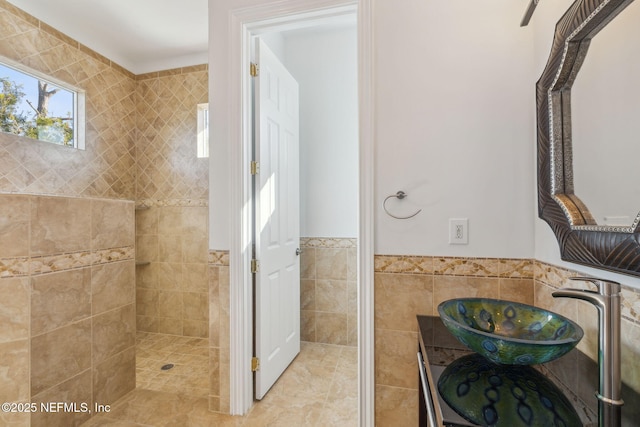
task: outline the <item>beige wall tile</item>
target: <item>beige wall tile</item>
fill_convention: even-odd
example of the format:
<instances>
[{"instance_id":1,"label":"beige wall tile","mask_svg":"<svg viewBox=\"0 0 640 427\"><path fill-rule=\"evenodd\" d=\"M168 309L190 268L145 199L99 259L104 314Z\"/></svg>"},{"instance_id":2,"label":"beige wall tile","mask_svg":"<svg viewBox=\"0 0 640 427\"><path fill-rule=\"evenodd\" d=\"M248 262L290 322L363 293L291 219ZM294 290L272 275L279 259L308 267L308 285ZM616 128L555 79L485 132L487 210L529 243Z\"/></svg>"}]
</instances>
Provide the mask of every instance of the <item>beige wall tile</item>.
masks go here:
<instances>
[{"instance_id":1,"label":"beige wall tile","mask_svg":"<svg viewBox=\"0 0 640 427\"><path fill-rule=\"evenodd\" d=\"M81 403L85 403L91 410L92 404L91 371L87 370L47 390L32 397L31 401L37 404L53 402L63 402L76 403L79 411ZM80 411L76 412L60 410L59 412L53 412L39 411L32 413L31 422L31 427L61 427L78 426L89 419L92 414Z\"/></svg>"},{"instance_id":2,"label":"beige wall tile","mask_svg":"<svg viewBox=\"0 0 640 427\"><path fill-rule=\"evenodd\" d=\"M2 245L0 245L0 259L5 258L20 257L29 255L29 229L30 207L30 201L28 197L17 195L4 195L3 193L0 197L0 241L2 241Z\"/></svg>"},{"instance_id":3,"label":"beige wall tile","mask_svg":"<svg viewBox=\"0 0 640 427\"><path fill-rule=\"evenodd\" d=\"M229 307L230 303L229 290L230 286L229 273L229 266L221 266L219 269L219 298L220 320L220 348L228 350L230 348L229 337L230 333L229 316ZM225 397L222 394L221 397Z\"/></svg>"},{"instance_id":4,"label":"beige wall tile","mask_svg":"<svg viewBox=\"0 0 640 427\"><path fill-rule=\"evenodd\" d=\"M348 306L348 310L349 314L357 315L358 305L358 281L347 281Z\"/></svg>"},{"instance_id":5,"label":"beige wall tile","mask_svg":"<svg viewBox=\"0 0 640 427\"><path fill-rule=\"evenodd\" d=\"M13 412L8 412L4 413L0 412L0 424L4 425L8 427L31 427L31 414L26 412L21 413Z\"/></svg>"},{"instance_id":6,"label":"beige wall tile","mask_svg":"<svg viewBox=\"0 0 640 427\"><path fill-rule=\"evenodd\" d=\"M458 298L462 296L467 297L495 297L499 290L499 278L455 276L436 276L434 278L434 308L433 314L437 313L437 306L443 301L454 298Z\"/></svg>"},{"instance_id":7,"label":"beige wall tile","mask_svg":"<svg viewBox=\"0 0 640 427\"><path fill-rule=\"evenodd\" d=\"M93 337L92 348L94 365L101 362L110 357L135 345L136 327L135 306L131 304L121 308L109 311L93 317L92 333Z\"/></svg>"},{"instance_id":8,"label":"beige wall tile","mask_svg":"<svg viewBox=\"0 0 640 427\"><path fill-rule=\"evenodd\" d=\"M305 247L301 255L301 279L316 279L316 248L307 248Z\"/></svg>"},{"instance_id":9,"label":"beige wall tile","mask_svg":"<svg viewBox=\"0 0 640 427\"><path fill-rule=\"evenodd\" d=\"M229 344L229 268L227 263L222 261L228 258L228 254L219 250L218 252L210 254L209 258L215 262L209 264L209 305L210 327L209 338L210 352L214 353L211 357L219 359L219 388L213 381L210 393L210 408L228 414L230 410L230 386L229 381L230 375Z\"/></svg>"},{"instance_id":10,"label":"beige wall tile","mask_svg":"<svg viewBox=\"0 0 640 427\"><path fill-rule=\"evenodd\" d=\"M533 279L534 275L534 263L529 259L499 259L500 265L500 277L508 278L512 278Z\"/></svg>"},{"instance_id":11,"label":"beige wall tile","mask_svg":"<svg viewBox=\"0 0 640 427\"><path fill-rule=\"evenodd\" d=\"M37 275L61 271L86 267L98 262L105 254L92 252L88 250L67 254L62 254L49 256L45 256L33 258L29 261L31 275Z\"/></svg>"},{"instance_id":12,"label":"beige wall tile","mask_svg":"<svg viewBox=\"0 0 640 427\"><path fill-rule=\"evenodd\" d=\"M28 402L30 395L30 377L29 364L30 360L29 339L22 339L22 340L0 343L0 354L2 354L2 358L0 362L0 393L0 399L3 402Z\"/></svg>"},{"instance_id":13,"label":"beige wall tile","mask_svg":"<svg viewBox=\"0 0 640 427\"><path fill-rule=\"evenodd\" d=\"M160 333L175 335L183 335L183 322L181 318L174 318L159 317L157 320L157 332Z\"/></svg>"},{"instance_id":14,"label":"beige wall tile","mask_svg":"<svg viewBox=\"0 0 640 427\"><path fill-rule=\"evenodd\" d=\"M134 203L127 201L93 200L91 205L92 247L93 250L129 246L135 244L135 228Z\"/></svg>"},{"instance_id":15,"label":"beige wall tile","mask_svg":"<svg viewBox=\"0 0 640 427\"><path fill-rule=\"evenodd\" d=\"M0 343L26 339L29 339L30 317L30 287L28 278L5 278L0 280Z\"/></svg>"},{"instance_id":16,"label":"beige wall tile","mask_svg":"<svg viewBox=\"0 0 640 427\"><path fill-rule=\"evenodd\" d=\"M34 276L31 280L32 293L31 298L31 335L37 335L67 325L72 322L89 318L91 314L91 269L85 268L78 270L72 270L38 276Z\"/></svg>"},{"instance_id":17,"label":"beige wall tile","mask_svg":"<svg viewBox=\"0 0 640 427\"><path fill-rule=\"evenodd\" d=\"M39 197L33 199L31 205L31 255L34 256L90 250L91 200L57 197Z\"/></svg>"},{"instance_id":18,"label":"beige wall tile","mask_svg":"<svg viewBox=\"0 0 640 427\"><path fill-rule=\"evenodd\" d=\"M133 303L136 299L135 290L135 264L133 260L111 263L92 267L91 272L92 304L93 314L98 314L119 307Z\"/></svg>"},{"instance_id":19,"label":"beige wall tile","mask_svg":"<svg viewBox=\"0 0 640 427\"><path fill-rule=\"evenodd\" d=\"M594 392L597 390L599 382L597 369L594 369L594 363L586 357L577 357L577 365L575 370L572 369L572 373L577 372L570 384L576 383L579 385L571 390L574 390L580 399L587 404L586 406L596 413L595 419L597 416L597 402L594 398ZM634 423L628 423L623 422L622 425L628 425L632 426ZM597 421L588 425L594 426L598 425ZM623 370L623 382L626 381ZM623 418L625 418L625 412L623 409Z\"/></svg>"},{"instance_id":20,"label":"beige wall tile","mask_svg":"<svg viewBox=\"0 0 640 427\"><path fill-rule=\"evenodd\" d=\"M207 237L208 223L208 213L209 211L207 207L190 207L184 209L182 213L182 233L190 237L198 237L205 238Z\"/></svg>"},{"instance_id":21,"label":"beige wall tile","mask_svg":"<svg viewBox=\"0 0 640 427\"><path fill-rule=\"evenodd\" d=\"M347 280L348 276L347 257L348 253L348 249L320 248L316 248L316 279Z\"/></svg>"},{"instance_id":22,"label":"beige wall tile","mask_svg":"<svg viewBox=\"0 0 640 427\"><path fill-rule=\"evenodd\" d=\"M357 274L357 250L356 239L343 238L302 237L300 245L303 249L301 260L301 336L303 340L315 342L330 343L342 342L354 344L357 340L357 325L352 317L350 324L349 317L357 312L357 288L355 278ZM322 326L318 321L318 317L328 319L331 313L341 314Z\"/></svg>"},{"instance_id":23,"label":"beige wall tile","mask_svg":"<svg viewBox=\"0 0 640 427\"><path fill-rule=\"evenodd\" d=\"M151 332L158 333L158 317L143 316L139 315L136 318L136 323L137 331Z\"/></svg>"},{"instance_id":24,"label":"beige wall tile","mask_svg":"<svg viewBox=\"0 0 640 427\"><path fill-rule=\"evenodd\" d=\"M317 342L316 337L316 312L307 310L301 310L301 318L300 325L301 333L300 331L302 341Z\"/></svg>"},{"instance_id":25,"label":"beige wall tile","mask_svg":"<svg viewBox=\"0 0 640 427\"><path fill-rule=\"evenodd\" d=\"M136 367L135 348L132 346L108 358L94 367L93 374L93 398L95 403L102 405L112 405L120 398L135 388L136 384L136 375L135 371Z\"/></svg>"},{"instance_id":26,"label":"beige wall tile","mask_svg":"<svg viewBox=\"0 0 640 427\"><path fill-rule=\"evenodd\" d=\"M35 395L90 368L91 364L91 319L83 320L41 335L31 337L31 396Z\"/></svg>"},{"instance_id":27,"label":"beige wall tile","mask_svg":"<svg viewBox=\"0 0 640 427\"><path fill-rule=\"evenodd\" d=\"M147 262L155 262L159 261L159 256L158 235L141 235L136 237L136 261Z\"/></svg>"},{"instance_id":28,"label":"beige wall tile","mask_svg":"<svg viewBox=\"0 0 640 427\"><path fill-rule=\"evenodd\" d=\"M194 141L197 129L195 107L198 103L207 102L207 89L208 83L206 70L191 70L186 74L160 75L153 78L138 82L138 92L145 100L143 107L138 109L139 127L145 127L145 136L154 143L143 146L138 150L138 198L206 198L208 191L208 171L206 159L196 159L195 149L185 149L187 143ZM162 130L168 127L180 128L181 134L177 137ZM173 104L169 110L166 105L169 95Z\"/></svg>"},{"instance_id":29,"label":"beige wall tile","mask_svg":"<svg viewBox=\"0 0 640 427\"><path fill-rule=\"evenodd\" d=\"M184 269L182 276L182 290L188 292L208 292L208 268L206 263L187 263L183 264Z\"/></svg>"},{"instance_id":30,"label":"beige wall tile","mask_svg":"<svg viewBox=\"0 0 640 427\"><path fill-rule=\"evenodd\" d=\"M188 263L206 263L208 256L208 238L205 236L194 236L185 235L182 246L182 261Z\"/></svg>"},{"instance_id":31,"label":"beige wall tile","mask_svg":"<svg viewBox=\"0 0 640 427\"><path fill-rule=\"evenodd\" d=\"M75 150L29 139L5 134L0 135L3 142L0 146L0 157L7 166L0 170L0 191L18 193L134 199L134 152L135 106L133 97L135 82L132 75L89 50L80 48L79 44L43 23L4 2L0 6L0 14L3 20L0 26L0 40L4 40L1 51L2 55L49 75L86 90L86 125L87 129L86 150Z\"/></svg>"},{"instance_id":32,"label":"beige wall tile","mask_svg":"<svg viewBox=\"0 0 640 427\"><path fill-rule=\"evenodd\" d=\"M543 308L563 315L577 322L578 320L577 312L578 306L578 301L574 299L564 298L553 298L552 293L555 289L539 282L535 282L535 306Z\"/></svg>"},{"instance_id":33,"label":"beige wall tile","mask_svg":"<svg viewBox=\"0 0 640 427\"><path fill-rule=\"evenodd\" d=\"M158 306L158 313L159 317L182 319L183 307L183 292L159 291Z\"/></svg>"},{"instance_id":34,"label":"beige wall tile","mask_svg":"<svg viewBox=\"0 0 640 427\"><path fill-rule=\"evenodd\" d=\"M375 298L374 307L376 328L410 331L417 331L416 314L431 314L433 303L433 277L424 275L391 274L381 273L375 273Z\"/></svg>"},{"instance_id":35,"label":"beige wall tile","mask_svg":"<svg viewBox=\"0 0 640 427\"><path fill-rule=\"evenodd\" d=\"M18 258L0 259L0 278L6 278L24 276L28 276L30 271L31 263L28 257L22 257Z\"/></svg>"},{"instance_id":36,"label":"beige wall tile","mask_svg":"<svg viewBox=\"0 0 640 427\"><path fill-rule=\"evenodd\" d=\"M300 292L300 302L301 310L316 310L316 285L316 281L308 279L302 279L300 282L301 289Z\"/></svg>"},{"instance_id":37,"label":"beige wall tile","mask_svg":"<svg viewBox=\"0 0 640 427\"><path fill-rule=\"evenodd\" d=\"M358 276L357 271L357 248L349 248L347 251L347 280L352 281L356 281Z\"/></svg>"},{"instance_id":38,"label":"beige wall tile","mask_svg":"<svg viewBox=\"0 0 640 427\"><path fill-rule=\"evenodd\" d=\"M374 268L376 272L393 273L431 274L434 274L434 260L432 257L412 256L377 255L376 254L374 261Z\"/></svg>"},{"instance_id":39,"label":"beige wall tile","mask_svg":"<svg viewBox=\"0 0 640 427\"><path fill-rule=\"evenodd\" d=\"M203 338L208 338L209 334L209 323L206 321L193 320L187 319L183 319L183 335L186 336L196 337Z\"/></svg>"},{"instance_id":40,"label":"beige wall tile","mask_svg":"<svg viewBox=\"0 0 640 427\"><path fill-rule=\"evenodd\" d=\"M418 425L418 394L417 390L386 386L384 385L376 385L376 392L375 421L376 427L387 427L410 426Z\"/></svg>"},{"instance_id":41,"label":"beige wall tile","mask_svg":"<svg viewBox=\"0 0 640 427\"><path fill-rule=\"evenodd\" d=\"M315 286L316 292L315 298L316 304L316 310L320 311L342 313L347 313L348 304L347 281L327 280L318 279Z\"/></svg>"},{"instance_id":42,"label":"beige wall tile","mask_svg":"<svg viewBox=\"0 0 640 427\"><path fill-rule=\"evenodd\" d=\"M640 393L640 363L638 362L640 359L640 326L624 319L621 323L621 349L621 363L624 379L622 381L638 393Z\"/></svg>"},{"instance_id":43,"label":"beige wall tile","mask_svg":"<svg viewBox=\"0 0 640 427\"><path fill-rule=\"evenodd\" d=\"M376 328L375 333L375 355L376 383L379 384L410 389L418 389L417 376L418 368L416 356L416 352L418 340L417 332L396 331Z\"/></svg>"},{"instance_id":44,"label":"beige wall tile","mask_svg":"<svg viewBox=\"0 0 640 427\"><path fill-rule=\"evenodd\" d=\"M220 320L220 307L219 284L219 267L215 266L212 266L208 268L209 274L209 336L210 346L215 347L220 347L220 329L221 325Z\"/></svg>"},{"instance_id":45,"label":"beige wall tile","mask_svg":"<svg viewBox=\"0 0 640 427\"><path fill-rule=\"evenodd\" d=\"M501 266L499 261L496 259L472 258L452 258L444 257L442 258L434 258L434 270L436 274L445 275L467 276L486 277L499 277Z\"/></svg>"},{"instance_id":46,"label":"beige wall tile","mask_svg":"<svg viewBox=\"0 0 640 427\"><path fill-rule=\"evenodd\" d=\"M155 290L143 289L138 288L136 292L136 307L138 315L153 317L157 317L159 312L159 291Z\"/></svg>"},{"instance_id":47,"label":"beige wall tile","mask_svg":"<svg viewBox=\"0 0 640 427\"><path fill-rule=\"evenodd\" d=\"M357 314L348 313L347 318L347 345L352 346L358 346L358 318Z\"/></svg>"},{"instance_id":48,"label":"beige wall tile","mask_svg":"<svg viewBox=\"0 0 640 427\"><path fill-rule=\"evenodd\" d=\"M163 207L159 208L158 225L158 234L163 235L181 235L183 230L183 210L186 208L178 207Z\"/></svg>"},{"instance_id":49,"label":"beige wall tile","mask_svg":"<svg viewBox=\"0 0 640 427\"><path fill-rule=\"evenodd\" d=\"M165 263L183 263L183 237L180 235L174 235L160 234L158 237L158 260Z\"/></svg>"},{"instance_id":50,"label":"beige wall tile","mask_svg":"<svg viewBox=\"0 0 640 427\"><path fill-rule=\"evenodd\" d=\"M499 294L501 299L532 305L534 304L534 290L533 279L510 279L500 278L499 283L500 289Z\"/></svg>"},{"instance_id":51,"label":"beige wall tile","mask_svg":"<svg viewBox=\"0 0 640 427\"><path fill-rule=\"evenodd\" d=\"M155 207L151 207L146 209L136 209L135 214L135 220L136 234L141 235L147 234L156 235L158 234L158 230L159 212L160 208Z\"/></svg>"},{"instance_id":52,"label":"beige wall tile","mask_svg":"<svg viewBox=\"0 0 640 427\"><path fill-rule=\"evenodd\" d=\"M136 274L136 286L139 288L158 289L158 263L157 262L144 265L137 265L135 270Z\"/></svg>"},{"instance_id":53,"label":"beige wall tile","mask_svg":"<svg viewBox=\"0 0 640 427\"><path fill-rule=\"evenodd\" d=\"M599 315L597 309L591 304L587 302L578 300L573 300L573 304L577 311L577 322L584 331L583 339L578 343L578 349L581 351L593 360L598 360L598 337L599 333L598 318ZM564 313L558 311L559 315ZM630 332L633 333L632 329Z\"/></svg>"},{"instance_id":54,"label":"beige wall tile","mask_svg":"<svg viewBox=\"0 0 640 427\"><path fill-rule=\"evenodd\" d=\"M621 291L621 295L622 299L621 302L622 314L623 318L630 320L640 319L640 294L637 290L623 287Z\"/></svg>"},{"instance_id":55,"label":"beige wall tile","mask_svg":"<svg viewBox=\"0 0 640 427\"><path fill-rule=\"evenodd\" d=\"M182 318L185 319L204 321L208 322L208 313L209 303L208 299L209 295L207 293L203 293L183 292L183 309Z\"/></svg>"},{"instance_id":56,"label":"beige wall tile","mask_svg":"<svg viewBox=\"0 0 640 427\"><path fill-rule=\"evenodd\" d=\"M181 262L168 263L170 262L160 262L153 265L158 272L157 277L157 283L153 286L160 290L177 291L181 291L183 287L183 280L185 271L184 266Z\"/></svg>"},{"instance_id":57,"label":"beige wall tile","mask_svg":"<svg viewBox=\"0 0 640 427\"><path fill-rule=\"evenodd\" d=\"M342 313L329 313L316 311L316 342L340 345L347 345L348 340L347 329L347 315Z\"/></svg>"},{"instance_id":58,"label":"beige wall tile","mask_svg":"<svg viewBox=\"0 0 640 427\"><path fill-rule=\"evenodd\" d=\"M219 349L215 348L211 348L209 354L209 373L210 395L220 397L220 353Z\"/></svg>"}]
</instances>

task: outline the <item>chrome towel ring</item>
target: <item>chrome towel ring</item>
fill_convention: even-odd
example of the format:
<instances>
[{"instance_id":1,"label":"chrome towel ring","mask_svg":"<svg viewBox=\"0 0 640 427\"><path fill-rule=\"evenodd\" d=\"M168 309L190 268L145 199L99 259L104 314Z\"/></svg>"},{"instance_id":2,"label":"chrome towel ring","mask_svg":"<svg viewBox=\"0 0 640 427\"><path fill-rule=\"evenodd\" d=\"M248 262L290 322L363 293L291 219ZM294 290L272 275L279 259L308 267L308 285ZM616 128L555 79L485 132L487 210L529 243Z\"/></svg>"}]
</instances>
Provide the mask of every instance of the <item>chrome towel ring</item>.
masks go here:
<instances>
[{"instance_id":1,"label":"chrome towel ring","mask_svg":"<svg viewBox=\"0 0 640 427\"><path fill-rule=\"evenodd\" d=\"M390 216L396 219L408 219L413 217L420 213L423 209L420 209L411 215L402 217L391 214L388 210L386 206L387 201L391 198L396 198L400 200L404 199L408 195L403 191L399 191L395 194L393 194L386 197L383 202L383 208L386 213Z\"/></svg>"}]
</instances>

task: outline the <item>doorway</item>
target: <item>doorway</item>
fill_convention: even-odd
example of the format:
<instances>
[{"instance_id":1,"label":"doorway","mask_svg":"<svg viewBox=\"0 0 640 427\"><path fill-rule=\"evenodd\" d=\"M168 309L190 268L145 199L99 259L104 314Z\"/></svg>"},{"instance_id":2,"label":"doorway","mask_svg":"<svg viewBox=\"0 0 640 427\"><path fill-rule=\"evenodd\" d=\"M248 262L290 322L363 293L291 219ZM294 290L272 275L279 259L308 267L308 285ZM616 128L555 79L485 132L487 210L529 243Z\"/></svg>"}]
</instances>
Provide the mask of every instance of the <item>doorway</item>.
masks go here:
<instances>
[{"instance_id":1,"label":"doorway","mask_svg":"<svg viewBox=\"0 0 640 427\"><path fill-rule=\"evenodd\" d=\"M250 217L247 212L247 202L250 197L249 175L251 130L249 125L250 79L243 72L249 69L249 50L251 37L268 28L293 22L308 21L320 15L329 16L357 10L358 22L359 189L358 276L358 377L359 423L363 426L374 425L374 390L373 271L373 137L374 133L373 86L373 18L371 0L285 0L235 9L224 6L211 10L211 18L217 29L213 34L211 61L216 78L210 79L210 85L217 96L213 98L214 112L214 134L223 144L217 149L222 157L212 161L212 182L216 183L216 172L224 183L230 178L230 186L211 186L210 200L228 200L229 209L217 213L220 226L211 233L212 244L218 247L229 247L229 316L230 322L229 393L230 413L237 415L245 414L253 402L251 364L252 344L251 289Z\"/></svg>"},{"instance_id":2,"label":"doorway","mask_svg":"<svg viewBox=\"0 0 640 427\"><path fill-rule=\"evenodd\" d=\"M254 392L257 400L261 399L266 388L278 380L277 394L307 384L299 393L312 389L310 400L321 398L324 403L336 401L332 388L340 387L342 414L351 412L354 425L357 418L357 299L358 165L357 40L355 13L330 18L299 28L261 34L258 48L261 53L266 47L270 54L258 62L259 75L253 80L266 98L270 95L264 86L276 81L287 81L286 77L273 78L279 68L299 84L299 137L300 155L295 154L296 161L282 173L284 179L275 179L281 183L293 172L299 170L299 181L285 188L299 187L300 203L293 208L300 223L301 238L296 239L302 253L298 259L302 265L295 307L288 308L278 303L282 298L268 299L272 281L285 276L270 271L285 271L264 264L267 257L260 256L260 248L256 256L260 263L254 295L257 308L255 335L258 347L274 333L266 334L263 326L273 320L264 314L276 303L281 311L298 311L300 337L303 342L302 353L291 369L295 372L306 372L305 378L293 378L296 373L287 373L278 381L280 371L274 374L270 365L286 354L287 339L293 336L283 327L281 341L271 350L257 349L261 367L255 374ZM352 379L350 383L331 384L331 374L314 378L314 370L299 365L316 353L324 353L327 359L322 362L335 372L337 358L344 358L338 365L347 364L354 370L343 377ZM255 199L261 203L269 189L266 184L272 182L273 173L264 148L255 150L260 161L260 171L255 180L260 183L254 191ZM258 209L256 219L259 225L255 235L260 236L271 228L270 221L280 213L268 208L268 219L260 219L264 209ZM260 133L276 127L270 118L267 126L256 125L256 139L266 138L268 147L271 136ZM261 101L255 96L260 118L264 114L262 103L270 110L274 104L271 100ZM269 64L271 52L278 66ZM290 215L285 215L289 226L294 223ZM269 301L265 308L259 304L261 300ZM281 233L288 226L284 223L279 229ZM347 396L344 389L353 389ZM351 408L344 400L351 400Z\"/></svg>"}]
</instances>

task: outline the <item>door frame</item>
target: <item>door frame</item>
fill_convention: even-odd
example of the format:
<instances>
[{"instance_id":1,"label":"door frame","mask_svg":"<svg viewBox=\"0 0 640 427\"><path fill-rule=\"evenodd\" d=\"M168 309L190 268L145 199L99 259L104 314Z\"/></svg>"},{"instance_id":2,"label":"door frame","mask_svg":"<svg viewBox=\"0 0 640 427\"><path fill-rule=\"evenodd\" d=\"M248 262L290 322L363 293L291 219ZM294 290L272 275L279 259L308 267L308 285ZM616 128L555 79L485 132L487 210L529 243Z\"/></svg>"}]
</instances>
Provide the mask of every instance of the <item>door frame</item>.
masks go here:
<instances>
[{"instance_id":1,"label":"door frame","mask_svg":"<svg viewBox=\"0 0 640 427\"><path fill-rule=\"evenodd\" d=\"M279 0L271 3L231 10L229 17L229 57L228 70L230 98L229 139L240 143L230 143L230 268L229 312L230 340L230 412L234 415L245 415L253 404L253 376L250 368L253 349L252 288L252 276L250 272L252 232L250 163L252 159L251 80L249 74L251 37L275 28L344 13L348 9L357 11L358 44L359 169L358 294L358 344L359 426L374 426L375 410L373 278L374 280L374 186L373 171L374 163L373 24L372 0Z\"/></svg>"}]
</instances>

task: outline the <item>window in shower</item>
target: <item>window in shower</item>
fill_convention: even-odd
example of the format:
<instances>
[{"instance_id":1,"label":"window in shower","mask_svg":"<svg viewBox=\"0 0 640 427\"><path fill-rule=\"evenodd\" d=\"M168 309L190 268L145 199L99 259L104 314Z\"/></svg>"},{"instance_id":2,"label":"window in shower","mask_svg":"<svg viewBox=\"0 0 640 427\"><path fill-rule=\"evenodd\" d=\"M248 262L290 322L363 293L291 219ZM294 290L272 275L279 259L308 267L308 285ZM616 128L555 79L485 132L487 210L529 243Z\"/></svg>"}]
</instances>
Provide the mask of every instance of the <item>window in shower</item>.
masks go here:
<instances>
[{"instance_id":1,"label":"window in shower","mask_svg":"<svg viewBox=\"0 0 640 427\"><path fill-rule=\"evenodd\" d=\"M84 92L58 80L4 58L0 58L0 131L46 142L80 149L84 149Z\"/></svg>"},{"instance_id":2,"label":"window in shower","mask_svg":"<svg viewBox=\"0 0 640 427\"><path fill-rule=\"evenodd\" d=\"M209 158L209 112L208 103L197 104L197 158Z\"/></svg>"}]
</instances>

